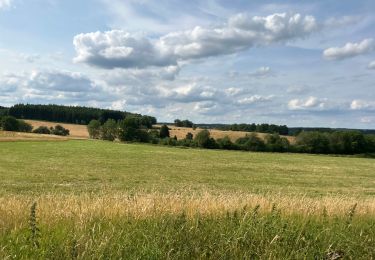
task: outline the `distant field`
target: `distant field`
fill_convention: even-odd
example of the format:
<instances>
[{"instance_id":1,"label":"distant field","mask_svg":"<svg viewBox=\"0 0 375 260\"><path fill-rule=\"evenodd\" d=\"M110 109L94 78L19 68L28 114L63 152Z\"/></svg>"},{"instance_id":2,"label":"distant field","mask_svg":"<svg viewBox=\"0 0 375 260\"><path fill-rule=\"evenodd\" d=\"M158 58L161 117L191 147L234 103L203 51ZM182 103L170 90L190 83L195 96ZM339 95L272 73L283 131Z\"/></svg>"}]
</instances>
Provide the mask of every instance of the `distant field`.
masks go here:
<instances>
[{"instance_id":1,"label":"distant field","mask_svg":"<svg viewBox=\"0 0 375 260\"><path fill-rule=\"evenodd\" d=\"M35 129L39 127L40 126L54 127L55 126L58 124L62 125L65 128L70 130L70 137L87 138L89 137L86 125L69 124L65 123L58 123L45 121L31 120L24 120L27 122L31 124L34 128Z\"/></svg>"},{"instance_id":2,"label":"distant field","mask_svg":"<svg viewBox=\"0 0 375 260\"><path fill-rule=\"evenodd\" d=\"M59 123L49 122L45 121L29 120L24 120L31 124L34 128L34 129L40 126L45 126L49 127L54 126L57 124L61 125L65 128L70 130L70 137L87 138L89 137L86 125L82 125ZM245 136L251 132L233 131L224 131L212 129L208 131L210 131L212 137L216 139L222 138L228 136L233 142L240 138ZM191 129L193 128L176 127L172 125L169 125L170 131L170 136L172 137L176 136L179 140L185 138L187 133L189 132L195 135L203 129L198 128L195 130ZM295 137L291 136L285 136L292 144L295 140ZM261 138L263 138L267 135L263 133L255 133ZM155 127L160 127L160 125L156 125Z\"/></svg>"},{"instance_id":3,"label":"distant field","mask_svg":"<svg viewBox=\"0 0 375 260\"><path fill-rule=\"evenodd\" d=\"M238 131L224 131L213 129L209 129L210 133L213 138L218 139L227 136L234 142L235 141L239 138L243 137L249 134L251 134L251 132ZM169 125L170 131L170 136L172 137L176 136L178 138L176 139L181 139L185 138L187 133L191 132L194 136L195 135L200 131L202 131L202 129L198 128L194 130L191 128L180 127L176 127L172 125ZM283 136L286 137L292 144L295 140L295 137L291 136ZM256 133L259 137L265 139L263 138L267 135L266 134L262 133ZM158 128L161 125L157 125Z\"/></svg>"},{"instance_id":4,"label":"distant field","mask_svg":"<svg viewBox=\"0 0 375 260\"><path fill-rule=\"evenodd\" d=\"M65 137L53 135L38 134L28 133L11 132L7 131L0 131L0 142L19 141L62 141L71 139L69 137Z\"/></svg>"},{"instance_id":5,"label":"distant field","mask_svg":"<svg viewBox=\"0 0 375 260\"><path fill-rule=\"evenodd\" d=\"M188 149L142 144L126 144L88 140L70 140L63 142L40 141L0 142L0 259L50 259L58 256L62 259L231 259L331 259L334 254L350 259L373 259L375 255L375 161L371 159L317 155L265 153L213 150ZM35 212L30 208L35 201Z\"/></svg>"}]
</instances>

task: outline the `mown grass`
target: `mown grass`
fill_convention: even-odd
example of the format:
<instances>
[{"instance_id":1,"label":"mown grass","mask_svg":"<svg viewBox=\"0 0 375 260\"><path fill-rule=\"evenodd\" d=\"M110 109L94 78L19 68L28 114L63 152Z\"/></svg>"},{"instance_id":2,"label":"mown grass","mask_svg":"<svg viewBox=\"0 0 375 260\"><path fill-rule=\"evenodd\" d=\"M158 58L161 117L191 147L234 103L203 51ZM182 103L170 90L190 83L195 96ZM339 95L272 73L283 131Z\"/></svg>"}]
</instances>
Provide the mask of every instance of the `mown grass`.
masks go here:
<instances>
[{"instance_id":1,"label":"mown grass","mask_svg":"<svg viewBox=\"0 0 375 260\"><path fill-rule=\"evenodd\" d=\"M122 144L97 141L66 141L62 142L0 142L0 259L341 259L375 259L375 164L373 159L295 154L282 154L186 149L134 144Z\"/></svg>"},{"instance_id":2,"label":"mown grass","mask_svg":"<svg viewBox=\"0 0 375 260\"><path fill-rule=\"evenodd\" d=\"M169 192L183 190L222 192L223 191L239 191L255 193L302 194L309 196L336 195L349 195L353 197L366 197L375 195L375 163L373 159L297 154L262 153L173 148L149 145L113 143L101 141L67 141L65 142L30 142L0 143L0 194L16 193L37 194L60 191L64 193L96 192L106 188L116 191L162 191Z\"/></svg>"}]
</instances>

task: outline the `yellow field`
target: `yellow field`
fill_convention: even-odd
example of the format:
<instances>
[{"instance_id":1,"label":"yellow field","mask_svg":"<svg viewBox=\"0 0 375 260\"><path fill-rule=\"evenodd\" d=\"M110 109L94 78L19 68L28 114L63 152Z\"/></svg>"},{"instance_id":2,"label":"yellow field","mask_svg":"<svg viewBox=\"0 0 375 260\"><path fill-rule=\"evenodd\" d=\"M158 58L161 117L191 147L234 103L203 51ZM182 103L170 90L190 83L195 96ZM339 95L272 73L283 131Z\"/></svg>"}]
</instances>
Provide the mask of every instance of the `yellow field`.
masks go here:
<instances>
[{"instance_id":1,"label":"yellow field","mask_svg":"<svg viewBox=\"0 0 375 260\"><path fill-rule=\"evenodd\" d=\"M0 131L0 142L19 141L62 141L72 139L71 137L67 137L52 135L39 134L29 133L9 132L7 131Z\"/></svg>"},{"instance_id":2,"label":"yellow field","mask_svg":"<svg viewBox=\"0 0 375 260\"><path fill-rule=\"evenodd\" d=\"M24 120L31 124L35 128L42 126L52 127L58 124L62 125L65 128L70 130L70 137L81 138L89 138L89 136L86 125L81 125L62 123L57 123L44 121L30 120ZM213 129L210 130L211 135L214 139L218 139L227 136L234 142L239 138L244 137L252 132L236 131L224 131ZM172 125L167 125L170 129L170 136L172 137L176 136L178 140L185 138L187 133L191 132L194 136L203 129L199 128L195 130L191 128L180 127L176 127ZM284 136L290 141L288 142L294 143L296 137L290 136ZM268 134L260 133L256 134L261 138L263 138ZM160 128L161 125L155 125L156 128Z\"/></svg>"},{"instance_id":3,"label":"yellow field","mask_svg":"<svg viewBox=\"0 0 375 260\"><path fill-rule=\"evenodd\" d=\"M88 138L89 136L86 125L81 125L62 123L57 123L44 121L30 120L24 120L27 122L31 124L34 128L35 129L41 126L53 127L59 124L70 131L70 137L81 138Z\"/></svg>"},{"instance_id":4,"label":"yellow field","mask_svg":"<svg viewBox=\"0 0 375 260\"><path fill-rule=\"evenodd\" d=\"M210 131L211 136L215 139L224 138L222 137L228 136L233 142L237 140L239 138L244 137L249 134L251 134L251 132L236 131L224 131L213 129L208 130ZM176 139L181 139L185 138L187 133L189 132L193 134L194 136L203 129L199 128L198 127L195 131L191 128L180 127L176 127L172 125L168 125L168 126L170 130L170 136L172 137L176 136L178 138ZM292 136L283 136L286 137L292 144L295 140L296 139ZM261 133L256 133L260 138L264 138L267 134ZM160 125L156 125L156 127L160 127Z\"/></svg>"}]
</instances>

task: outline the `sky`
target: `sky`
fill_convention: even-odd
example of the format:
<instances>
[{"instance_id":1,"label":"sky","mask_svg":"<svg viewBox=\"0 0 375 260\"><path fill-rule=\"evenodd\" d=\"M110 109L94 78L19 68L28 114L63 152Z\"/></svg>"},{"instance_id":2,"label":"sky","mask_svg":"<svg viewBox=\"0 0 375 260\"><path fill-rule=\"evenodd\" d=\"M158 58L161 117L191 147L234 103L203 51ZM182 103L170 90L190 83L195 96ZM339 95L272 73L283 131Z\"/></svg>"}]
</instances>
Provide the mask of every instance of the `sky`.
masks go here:
<instances>
[{"instance_id":1,"label":"sky","mask_svg":"<svg viewBox=\"0 0 375 260\"><path fill-rule=\"evenodd\" d=\"M100 107L152 115L162 122L171 122L176 118L192 120L197 123L271 123L292 126L318 127L375 128L375 0L344 1L340 0L308 1L226 0L157 0L0 0L0 105L9 106L18 103L78 105Z\"/></svg>"}]
</instances>

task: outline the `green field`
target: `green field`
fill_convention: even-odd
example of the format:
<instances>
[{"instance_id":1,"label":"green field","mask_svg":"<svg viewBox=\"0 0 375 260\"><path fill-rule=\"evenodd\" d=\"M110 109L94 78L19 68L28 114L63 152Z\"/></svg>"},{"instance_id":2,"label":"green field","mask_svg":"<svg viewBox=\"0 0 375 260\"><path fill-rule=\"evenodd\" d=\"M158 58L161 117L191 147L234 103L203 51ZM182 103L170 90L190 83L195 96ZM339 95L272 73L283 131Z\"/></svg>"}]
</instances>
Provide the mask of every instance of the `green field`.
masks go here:
<instances>
[{"instance_id":1,"label":"green field","mask_svg":"<svg viewBox=\"0 0 375 260\"><path fill-rule=\"evenodd\" d=\"M147 259L219 259L258 258L262 259L299 258L333 259L334 254L347 258L370 259L375 258L375 161L372 159L318 155L242 152L175 148L151 145L113 143L101 141L71 141L58 142L0 142L0 259L52 258L57 259L75 258L82 259L136 258ZM36 211L30 210L35 201Z\"/></svg>"},{"instance_id":2,"label":"green field","mask_svg":"<svg viewBox=\"0 0 375 260\"><path fill-rule=\"evenodd\" d=\"M173 148L149 145L125 144L96 141L68 141L66 142L29 142L1 143L0 158L0 174L1 180L0 189L3 194L16 193L31 193L36 194L60 191L65 193L70 192L95 191L106 189L124 192L136 190L155 191L174 191L183 189L219 191L239 191L261 193L303 194L310 196L337 194L359 197L375 196L375 163L373 159L296 154L260 153Z\"/></svg>"}]
</instances>

